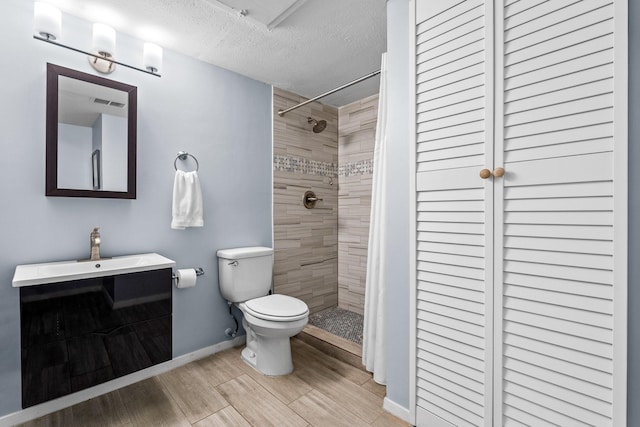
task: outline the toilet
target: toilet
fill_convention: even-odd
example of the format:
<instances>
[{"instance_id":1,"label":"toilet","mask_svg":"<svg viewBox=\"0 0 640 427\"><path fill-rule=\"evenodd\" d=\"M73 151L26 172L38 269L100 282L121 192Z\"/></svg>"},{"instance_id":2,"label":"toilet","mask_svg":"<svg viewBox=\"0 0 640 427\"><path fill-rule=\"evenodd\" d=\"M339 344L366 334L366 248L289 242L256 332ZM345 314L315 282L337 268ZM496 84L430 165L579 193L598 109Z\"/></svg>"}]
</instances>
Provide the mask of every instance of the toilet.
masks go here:
<instances>
[{"instance_id":1,"label":"toilet","mask_svg":"<svg viewBox=\"0 0 640 427\"><path fill-rule=\"evenodd\" d=\"M308 320L309 311L307 305L297 298L278 294L269 294L272 282L273 264L273 249L265 247L243 247L245 248L222 249L217 251L219 274L219 285L222 296L228 301L235 304L243 313L243 326L246 332L246 345L242 352L243 360L262 374L271 376L286 375L293 371L290 343L290 337L302 331Z\"/></svg>"}]
</instances>

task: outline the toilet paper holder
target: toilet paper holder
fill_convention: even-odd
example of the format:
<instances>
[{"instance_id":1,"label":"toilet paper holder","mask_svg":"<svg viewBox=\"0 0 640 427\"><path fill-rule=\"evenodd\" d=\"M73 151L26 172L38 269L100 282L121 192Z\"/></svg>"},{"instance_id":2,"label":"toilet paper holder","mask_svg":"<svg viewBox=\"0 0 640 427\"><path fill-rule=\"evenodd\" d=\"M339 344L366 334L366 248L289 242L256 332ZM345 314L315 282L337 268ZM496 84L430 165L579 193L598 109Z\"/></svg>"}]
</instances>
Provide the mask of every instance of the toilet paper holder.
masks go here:
<instances>
[{"instance_id":1,"label":"toilet paper holder","mask_svg":"<svg viewBox=\"0 0 640 427\"><path fill-rule=\"evenodd\" d=\"M196 273L196 276L201 276L205 274L203 268L199 267L194 268L194 269ZM172 280L177 280L178 278L178 277L174 272L172 275Z\"/></svg>"}]
</instances>

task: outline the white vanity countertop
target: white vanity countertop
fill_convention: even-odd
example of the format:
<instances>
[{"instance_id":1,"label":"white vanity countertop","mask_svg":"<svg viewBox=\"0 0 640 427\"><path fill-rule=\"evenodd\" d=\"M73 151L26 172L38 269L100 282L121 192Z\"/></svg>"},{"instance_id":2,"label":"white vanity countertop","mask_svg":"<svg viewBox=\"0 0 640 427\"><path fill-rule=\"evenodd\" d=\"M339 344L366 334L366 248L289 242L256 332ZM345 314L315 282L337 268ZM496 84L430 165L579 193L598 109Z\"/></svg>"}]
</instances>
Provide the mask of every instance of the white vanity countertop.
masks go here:
<instances>
[{"instance_id":1,"label":"white vanity countertop","mask_svg":"<svg viewBox=\"0 0 640 427\"><path fill-rule=\"evenodd\" d=\"M90 278L123 274L166 268L172 268L176 266L174 261L156 253L131 255L108 258L95 261L83 260L77 260L45 263L21 265L16 266L12 283L13 287L18 287L38 285Z\"/></svg>"}]
</instances>

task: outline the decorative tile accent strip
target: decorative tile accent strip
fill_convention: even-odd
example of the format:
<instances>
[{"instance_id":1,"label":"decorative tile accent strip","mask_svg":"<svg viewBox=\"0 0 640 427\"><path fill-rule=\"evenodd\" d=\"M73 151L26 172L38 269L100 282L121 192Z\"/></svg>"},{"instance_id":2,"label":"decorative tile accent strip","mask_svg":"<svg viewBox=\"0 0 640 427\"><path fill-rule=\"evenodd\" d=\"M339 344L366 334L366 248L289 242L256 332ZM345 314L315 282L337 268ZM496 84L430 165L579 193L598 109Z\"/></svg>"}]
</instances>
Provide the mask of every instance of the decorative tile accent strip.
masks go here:
<instances>
[{"instance_id":1,"label":"decorative tile accent strip","mask_svg":"<svg viewBox=\"0 0 640 427\"><path fill-rule=\"evenodd\" d=\"M274 155L274 170L294 173L315 175L330 176L337 177L337 165L333 163L323 162L311 160L299 157L289 156Z\"/></svg>"},{"instance_id":2,"label":"decorative tile accent strip","mask_svg":"<svg viewBox=\"0 0 640 427\"><path fill-rule=\"evenodd\" d=\"M343 177L348 176L373 174L373 159L369 159L371 160L366 160L348 163L343 164L339 165L338 170L338 176Z\"/></svg>"}]
</instances>

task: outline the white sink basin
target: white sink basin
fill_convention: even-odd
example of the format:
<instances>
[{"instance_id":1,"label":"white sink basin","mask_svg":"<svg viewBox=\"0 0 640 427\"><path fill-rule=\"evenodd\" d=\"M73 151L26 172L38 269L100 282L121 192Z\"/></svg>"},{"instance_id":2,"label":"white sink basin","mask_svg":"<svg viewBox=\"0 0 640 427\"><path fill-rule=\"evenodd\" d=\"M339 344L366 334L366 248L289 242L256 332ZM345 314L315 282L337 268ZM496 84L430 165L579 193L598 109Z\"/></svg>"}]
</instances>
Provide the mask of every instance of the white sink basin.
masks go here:
<instances>
[{"instance_id":1,"label":"white sink basin","mask_svg":"<svg viewBox=\"0 0 640 427\"><path fill-rule=\"evenodd\" d=\"M141 254L116 257L94 261L68 261L23 265L17 265L13 279L13 287L20 287L68 281L89 278L122 274L166 268L176 266L174 261L156 253Z\"/></svg>"}]
</instances>

